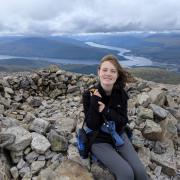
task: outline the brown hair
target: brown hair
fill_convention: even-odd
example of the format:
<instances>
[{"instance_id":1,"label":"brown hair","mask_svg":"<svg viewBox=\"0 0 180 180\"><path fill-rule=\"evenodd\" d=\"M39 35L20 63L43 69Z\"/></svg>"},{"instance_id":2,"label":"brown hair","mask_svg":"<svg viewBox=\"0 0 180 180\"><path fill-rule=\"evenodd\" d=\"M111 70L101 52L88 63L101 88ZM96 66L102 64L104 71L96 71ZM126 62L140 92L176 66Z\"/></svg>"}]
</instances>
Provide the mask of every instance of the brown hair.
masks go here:
<instances>
[{"instance_id":1,"label":"brown hair","mask_svg":"<svg viewBox=\"0 0 180 180\"><path fill-rule=\"evenodd\" d=\"M118 88L121 87L125 87L125 86L127 82L127 73L122 67L119 62L118 58L115 56L110 54L105 56L101 59L101 60L100 64L98 68L99 70L101 67L102 63L107 61L112 63L114 65L118 72L118 77L114 85L114 87Z\"/></svg>"}]
</instances>

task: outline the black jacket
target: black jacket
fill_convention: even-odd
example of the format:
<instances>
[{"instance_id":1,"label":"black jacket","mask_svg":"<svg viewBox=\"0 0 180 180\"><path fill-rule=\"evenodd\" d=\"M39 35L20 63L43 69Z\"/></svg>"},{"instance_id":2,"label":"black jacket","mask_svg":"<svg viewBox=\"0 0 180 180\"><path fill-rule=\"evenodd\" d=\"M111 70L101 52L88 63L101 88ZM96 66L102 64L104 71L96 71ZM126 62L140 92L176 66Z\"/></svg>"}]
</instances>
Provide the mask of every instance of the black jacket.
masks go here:
<instances>
[{"instance_id":1,"label":"black jacket","mask_svg":"<svg viewBox=\"0 0 180 180\"><path fill-rule=\"evenodd\" d=\"M85 120L87 127L95 131L99 129L99 132L97 137L96 138L95 142L105 142L112 143L112 139L110 135L101 131L100 132L100 128L104 121L104 117L108 120L115 121L116 127L116 132L120 132L127 123L128 122L127 111L127 104L128 96L124 89L120 87L112 90L111 96L107 96L104 91L100 84L96 85L98 86L92 87L98 89L99 93L101 94L102 98L100 98L94 95L91 96L90 90L91 88L83 93L83 103L85 118ZM98 110L98 101L104 102L105 106L104 110L100 113ZM92 134L88 135L91 139L92 135Z\"/></svg>"}]
</instances>

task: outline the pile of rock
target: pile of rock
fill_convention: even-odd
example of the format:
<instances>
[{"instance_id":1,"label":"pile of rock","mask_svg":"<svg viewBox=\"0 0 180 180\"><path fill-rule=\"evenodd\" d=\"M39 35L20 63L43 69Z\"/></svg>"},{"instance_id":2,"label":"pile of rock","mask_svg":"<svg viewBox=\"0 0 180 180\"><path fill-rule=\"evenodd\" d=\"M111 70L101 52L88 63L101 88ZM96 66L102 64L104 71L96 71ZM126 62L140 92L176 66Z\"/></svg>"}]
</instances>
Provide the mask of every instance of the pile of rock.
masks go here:
<instances>
[{"instance_id":1,"label":"pile of rock","mask_svg":"<svg viewBox=\"0 0 180 180\"><path fill-rule=\"evenodd\" d=\"M76 131L81 124L84 118L81 96L83 91L98 81L96 75L85 75L72 73L64 71L55 66L51 66L47 69L26 75L7 76L0 79L0 144L1 152L0 163L4 165L0 170L0 178L3 174L4 178L41 180L50 179L75 179L82 180L86 179L111 180L115 179L102 164L95 162L91 165L89 159L83 160L79 156L76 145ZM177 180L179 176L180 162L180 86L167 85L144 81L137 78L137 82L128 84L126 89L130 97L129 102L129 113L130 126L133 130L133 138L132 142L146 168L149 175L150 179L172 179Z\"/></svg>"}]
</instances>

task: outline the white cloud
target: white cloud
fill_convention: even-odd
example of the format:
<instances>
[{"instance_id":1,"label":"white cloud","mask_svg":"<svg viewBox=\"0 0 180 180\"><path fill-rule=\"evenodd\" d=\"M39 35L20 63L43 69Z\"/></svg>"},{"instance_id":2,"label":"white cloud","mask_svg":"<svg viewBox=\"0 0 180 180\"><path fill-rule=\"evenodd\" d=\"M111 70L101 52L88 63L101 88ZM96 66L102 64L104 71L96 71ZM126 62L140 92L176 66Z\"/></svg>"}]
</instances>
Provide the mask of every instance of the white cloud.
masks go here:
<instances>
[{"instance_id":1,"label":"white cloud","mask_svg":"<svg viewBox=\"0 0 180 180\"><path fill-rule=\"evenodd\" d=\"M133 0L135 1L129 0L75 0L71 1L65 0L26 0L0 0L0 34L12 33L23 34L47 34L70 33L102 32L129 31L146 30L155 30L155 31L180 29L180 1L176 0Z\"/></svg>"}]
</instances>

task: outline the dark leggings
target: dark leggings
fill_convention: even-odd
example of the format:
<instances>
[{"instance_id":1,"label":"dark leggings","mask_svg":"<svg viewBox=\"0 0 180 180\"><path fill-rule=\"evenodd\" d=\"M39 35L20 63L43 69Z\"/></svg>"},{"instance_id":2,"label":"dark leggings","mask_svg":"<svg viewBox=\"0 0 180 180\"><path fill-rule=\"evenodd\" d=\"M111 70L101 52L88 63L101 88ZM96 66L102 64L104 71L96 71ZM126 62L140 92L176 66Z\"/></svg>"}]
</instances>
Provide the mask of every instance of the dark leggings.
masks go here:
<instances>
[{"instance_id":1,"label":"dark leggings","mask_svg":"<svg viewBox=\"0 0 180 180\"><path fill-rule=\"evenodd\" d=\"M91 149L92 153L96 156L99 161L103 163L106 167L108 167L111 172L115 175L117 180L148 180L148 178L145 169L138 156L134 148L125 133L123 133L122 136L125 142L126 143L122 146L118 148L119 154L110 144L106 143L97 143L93 144Z\"/></svg>"}]
</instances>

